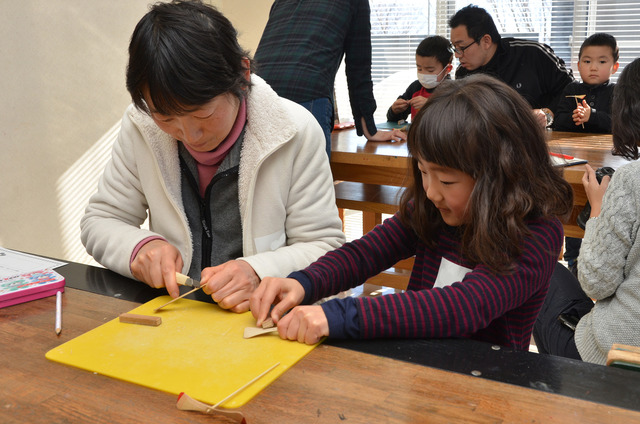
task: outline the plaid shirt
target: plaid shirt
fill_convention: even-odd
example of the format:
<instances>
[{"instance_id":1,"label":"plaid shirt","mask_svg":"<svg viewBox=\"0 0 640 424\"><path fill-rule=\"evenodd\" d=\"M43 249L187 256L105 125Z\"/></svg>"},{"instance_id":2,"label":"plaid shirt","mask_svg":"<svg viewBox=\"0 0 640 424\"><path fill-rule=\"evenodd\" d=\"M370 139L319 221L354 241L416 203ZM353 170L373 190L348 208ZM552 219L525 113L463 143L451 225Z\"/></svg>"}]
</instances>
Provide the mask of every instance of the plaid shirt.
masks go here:
<instances>
[{"instance_id":1,"label":"plaid shirt","mask_svg":"<svg viewBox=\"0 0 640 424\"><path fill-rule=\"evenodd\" d=\"M373 117L376 107L371 76L371 64L370 9L368 0L276 0L271 9L267 24L255 54L258 75L265 79L279 95L299 103L319 98L333 99L334 80L344 54L352 110L358 133L362 135L360 120L364 117L370 134L375 134L376 128Z\"/></svg>"}]
</instances>

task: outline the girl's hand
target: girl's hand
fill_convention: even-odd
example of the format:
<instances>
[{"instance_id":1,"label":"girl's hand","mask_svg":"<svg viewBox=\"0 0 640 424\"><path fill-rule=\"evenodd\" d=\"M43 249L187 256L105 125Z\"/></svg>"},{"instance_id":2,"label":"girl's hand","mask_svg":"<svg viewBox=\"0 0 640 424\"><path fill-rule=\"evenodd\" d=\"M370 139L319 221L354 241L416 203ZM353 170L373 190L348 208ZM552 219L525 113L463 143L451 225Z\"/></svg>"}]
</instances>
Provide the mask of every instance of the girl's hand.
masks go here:
<instances>
[{"instance_id":1,"label":"girl's hand","mask_svg":"<svg viewBox=\"0 0 640 424\"><path fill-rule=\"evenodd\" d=\"M599 184L596 177L595 172L592 167L587 164L585 174L583 175L582 182L591 207L591 212L590 217L594 217L599 216L601 209L603 196L609 184L611 178L608 176L603 177L602 182Z\"/></svg>"},{"instance_id":2,"label":"girl's hand","mask_svg":"<svg viewBox=\"0 0 640 424\"><path fill-rule=\"evenodd\" d=\"M134 277L154 288L166 287L170 296L174 298L179 295L179 289L175 277L175 273L182 270L183 262L180 253L177 248L164 240L154 239L143 245L137 253L135 259L130 263L130 268Z\"/></svg>"},{"instance_id":3,"label":"girl's hand","mask_svg":"<svg viewBox=\"0 0 640 424\"><path fill-rule=\"evenodd\" d=\"M322 307L317 305L310 306L300 306L296 307L288 314L282 318L278 324L278 329L281 339L296 340L301 343L312 344L319 342L322 337L329 335L329 330L328 321Z\"/></svg>"},{"instance_id":4,"label":"girl's hand","mask_svg":"<svg viewBox=\"0 0 640 424\"><path fill-rule=\"evenodd\" d=\"M221 307L239 313L248 311L249 307L249 300L251 295L258 286L260 281L258 276L252 267L248 262L241 260L232 260L214 267L209 267L204 269L201 274L201 282L205 293L211 295L212 299Z\"/></svg>"},{"instance_id":5,"label":"girl's hand","mask_svg":"<svg viewBox=\"0 0 640 424\"><path fill-rule=\"evenodd\" d=\"M289 278L283 278L265 277L261 282L250 298L250 308L258 326L270 315L274 323L277 325L283 315L292 308L300 304L304 298L305 292L303 287L297 280ZM271 305L275 305L272 310Z\"/></svg>"}]
</instances>

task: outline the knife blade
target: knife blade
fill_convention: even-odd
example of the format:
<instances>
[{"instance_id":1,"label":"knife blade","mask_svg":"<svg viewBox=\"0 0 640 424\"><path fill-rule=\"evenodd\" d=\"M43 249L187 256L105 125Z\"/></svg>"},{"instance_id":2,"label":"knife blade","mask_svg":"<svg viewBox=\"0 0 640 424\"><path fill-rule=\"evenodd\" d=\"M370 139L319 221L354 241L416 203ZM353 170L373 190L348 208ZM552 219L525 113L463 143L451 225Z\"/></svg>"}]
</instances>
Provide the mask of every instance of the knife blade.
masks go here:
<instances>
[{"instance_id":1,"label":"knife blade","mask_svg":"<svg viewBox=\"0 0 640 424\"><path fill-rule=\"evenodd\" d=\"M183 274L176 272L176 282L180 285L182 285L195 288L199 288L200 286L200 282L189 277Z\"/></svg>"}]
</instances>

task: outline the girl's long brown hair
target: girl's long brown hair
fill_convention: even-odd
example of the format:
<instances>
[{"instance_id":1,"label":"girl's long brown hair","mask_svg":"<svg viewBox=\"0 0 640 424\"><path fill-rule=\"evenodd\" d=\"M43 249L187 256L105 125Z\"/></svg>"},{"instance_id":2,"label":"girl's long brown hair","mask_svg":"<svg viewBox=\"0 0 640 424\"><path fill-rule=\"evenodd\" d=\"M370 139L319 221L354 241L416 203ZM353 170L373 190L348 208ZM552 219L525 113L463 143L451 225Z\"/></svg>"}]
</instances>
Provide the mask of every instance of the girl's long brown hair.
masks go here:
<instances>
[{"instance_id":1,"label":"girl's long brown hair","mask_svg":"<svg viewBox=\"0 0 640 424\"><path fill-rule=\"evenodd\" d=\"M417 165L417 158L461 171L473 177L476 181L468 206L470 222L462 227L462 254L472 262L485 264L495 272L504 273L511 271L515 262L521 256L523 239L529 232L525 221L530 218L568 215L573 205L573 191L560 172L552 166L543 130L535 118L528 103L512 88L490 76L477 75L441 84L418 114L410 128L408 136L408 146L411 157L411 181L400 202L400 217L405 224L411 226L426 244L433 247L436 242L434 235L444 224L439 212L427 197L422 186L421 173Z\"/></svg>"},{"instance_id":2,"label":"girl's long brown hair","mask_svg":"<svg viewBox=\"0 0 640 424\"><path fill-rule=\"evenodd\" d=\"M612 136L614 148L612 150L613 154L622 156L630 160L634 160L640 157L638 146L640 142L640 102L640 58L637 58L625 67L617 82L613 94L611 119L612 117Z\"/></svg>"}]
</instances>

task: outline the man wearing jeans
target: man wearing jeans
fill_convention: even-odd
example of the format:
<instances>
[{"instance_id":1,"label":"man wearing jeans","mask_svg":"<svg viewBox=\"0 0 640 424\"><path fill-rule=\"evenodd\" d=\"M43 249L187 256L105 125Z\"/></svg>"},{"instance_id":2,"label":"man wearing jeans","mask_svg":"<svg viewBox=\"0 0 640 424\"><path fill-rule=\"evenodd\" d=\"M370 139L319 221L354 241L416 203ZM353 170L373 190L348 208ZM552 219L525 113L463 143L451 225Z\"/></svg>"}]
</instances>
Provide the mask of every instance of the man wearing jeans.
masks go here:
<instances>
[{"instance_id":1,"label":"man wearing jeans","mask_svg":"<svg viewBox=\"0 0 640 424\"><path fill-rule=\"evenodd\" d=\"M330 134L334 124L334 80L344 55L351 107L358 135L364 135L367 139L376 141L406 139L405 134L399 131L377 131L373 117L376 107L371 76L371 34L369 0L276 0L271 9L268 21L254 57L257 65L257 73L281 96L303 105L315 116L325 133L327 154L330 158L331 146Z\"/></svg>"}]
</instances>

